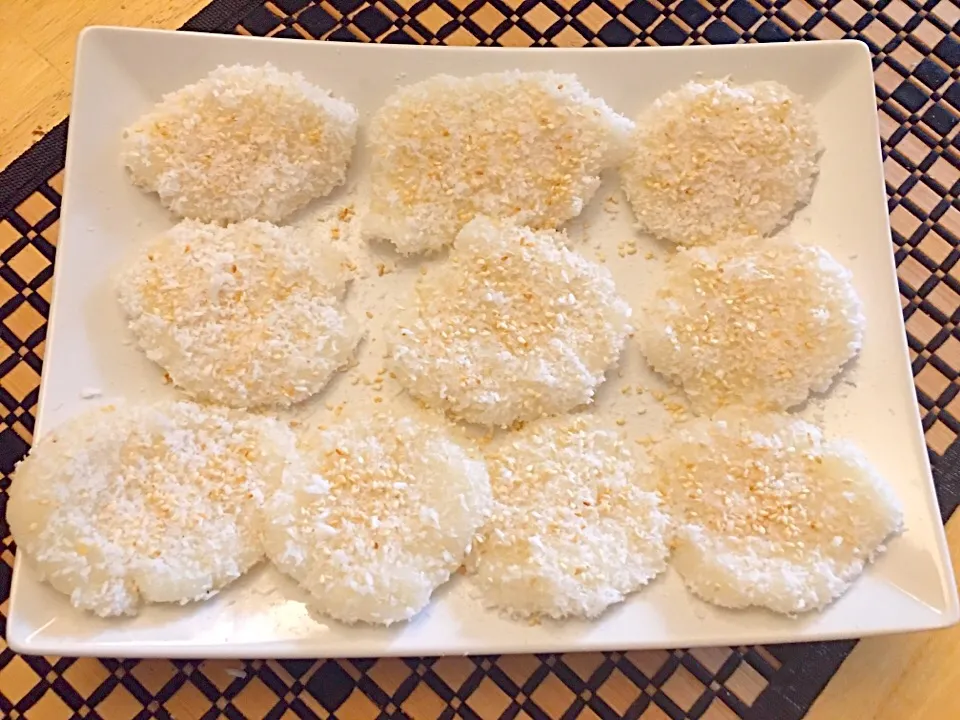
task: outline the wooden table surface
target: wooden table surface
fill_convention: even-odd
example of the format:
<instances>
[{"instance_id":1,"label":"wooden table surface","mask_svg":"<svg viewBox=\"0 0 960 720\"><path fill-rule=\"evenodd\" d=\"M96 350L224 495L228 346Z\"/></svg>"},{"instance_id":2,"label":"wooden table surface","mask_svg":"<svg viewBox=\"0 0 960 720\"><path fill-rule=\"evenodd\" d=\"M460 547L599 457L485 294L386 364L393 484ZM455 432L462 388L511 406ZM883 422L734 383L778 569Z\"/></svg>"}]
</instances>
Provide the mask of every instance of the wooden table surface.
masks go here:
<instances>
[{"instance_id":1,"label":"wooden table surface","mask_svg":"<svg viewBox=\"0 0 960 720\"><path fill-rule=\"evenodd\" d=\"M78 31L90 24L106 24L175 29L208 3L201 0L0 0L0 75L3 79L0 104L0 168L5 167L68 113L75 42ZM942 720L960 718L960 697L954 689L960 685L960 626L945 631L865 639L856 648L807 715L808 720ZM954 570L960 577L960 514L948 524L948 542L954 554Z\"/></svg>"}]
</instances>

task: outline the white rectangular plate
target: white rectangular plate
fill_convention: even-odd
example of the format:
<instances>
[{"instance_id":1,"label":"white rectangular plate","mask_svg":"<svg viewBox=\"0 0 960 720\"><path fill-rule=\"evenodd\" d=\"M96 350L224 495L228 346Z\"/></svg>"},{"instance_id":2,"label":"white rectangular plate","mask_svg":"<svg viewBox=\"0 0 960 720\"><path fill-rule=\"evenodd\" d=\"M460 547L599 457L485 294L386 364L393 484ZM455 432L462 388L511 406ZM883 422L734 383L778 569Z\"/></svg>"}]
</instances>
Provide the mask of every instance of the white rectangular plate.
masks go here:
<instances>
[{"instance_id":1,"label":"white rectangular plate","mask_svg":"<svg viewBox=\"0 0 960 720\"><path fill-rule=\"evenodd\" d=\"M862 355L828 397L810 403L803 414L824 425L828 435L854 440L889 479L905 505L907 531L844 597L824 612L792 619L761 611L726 611L695 600L672 571L597 621L531 626L508 621L479 607L460 576L438 592L433 604L414 621L388 629L346 627L308 614L300 590L265 564L206 603L177 607L150 607L133 619L103 620L73 609L66 598L39 581L29 563L17 556L7 639L13 649L30 654L195 657L297 657L419 655L680 647L813 640L941 627L958 619L957 597L917 413L889 237L870 58L864 45L834 42L692 48L494 50L357 45L104 28L84 31L80 44L68 149L66 189L37 431L39 435L85 408L84 388L101 388L106 396L149 399L174 393L161 382L161 371L144 359L130 342L110 284L114 268L133 245L173 225L156 200L129 185L117 156L121 130L166 93L196 80L220 64L270 62L309 79L356 104L366 120L396 86L444 72L457 75L512 69L569 71L618 110L632 117L660 94L700 74L739 81L778 80L812 102L826 149L813 202L797 216L791 228L800 238L823 245L852 269L869 318ZM633 235L625 208L604 200L617 194L615 173L571 232L587 255L605 253L621 290L632 303L648 277L658 272L667 249L649 239L637 238L640 253L620 260L615 246ZM611 417L629 413L628 433L641 434L663 429L667 417L658 407L639 417L616 385L633 380L657 387L632 344L622 360L626 378L613 378L603 390L598 413ZM358 393L348 383L336 382L311 410ZM347 187L355 184L369 158L359 148ZM372 347L363 366L381 363Z\"/></svg>"}]
</instances>

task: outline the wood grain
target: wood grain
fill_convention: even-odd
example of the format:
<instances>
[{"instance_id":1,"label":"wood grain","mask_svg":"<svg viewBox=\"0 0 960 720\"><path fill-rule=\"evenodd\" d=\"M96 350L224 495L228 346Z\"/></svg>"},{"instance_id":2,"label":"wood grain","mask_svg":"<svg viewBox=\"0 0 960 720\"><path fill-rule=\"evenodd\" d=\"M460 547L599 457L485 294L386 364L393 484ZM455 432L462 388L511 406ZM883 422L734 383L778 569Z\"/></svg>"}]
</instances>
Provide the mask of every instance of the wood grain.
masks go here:
<instances>
[{"instance_id":1,"label":"wood grain","mask_svg":"<svg viewBox=\"0 0 960 720\"><path fill-rule=\"evenodd\" d=\"M177 28L207 4L206 0L95 0L0 0L0 75L3 79L2 117L0 121L0 167L5 167L68 113L76 37L86 25L105 24L160 28Z\"/></svg>"},{"instance_id":2,"label":"wood grain","mask_svg":"<svg viewBox=\"0 0 960 720\"><path fill-rule=\"evenodd\" d=\"M960 684L960 625L948 629L939 631L869 638L861 641L808 713L805 720L954 720L960 716L960 701L955 690ZM960 516L954 516L947 526L947 536L952 555L955 575L960 576Z\"/></svg>"},{"instance_id":3,"label":"wood grain","mask_svg":"<svg viewBox=\"0 0 960 720\"><path fill-rule=\"evenodd\" d=\"M86 25L99 24L176 28L206 4L204 0L84 0L0 0L0 75L4 82L0 121L0 168L6 165L25 150L68 112L73 57L77 33ZM934 720L960 717L960 698L953 690L960 681L960 626L947 631L868 639L860 643L810 711L807 720ZM960 517L948 524L949 547L960 557Z\"/></svg>"}]
</instances>

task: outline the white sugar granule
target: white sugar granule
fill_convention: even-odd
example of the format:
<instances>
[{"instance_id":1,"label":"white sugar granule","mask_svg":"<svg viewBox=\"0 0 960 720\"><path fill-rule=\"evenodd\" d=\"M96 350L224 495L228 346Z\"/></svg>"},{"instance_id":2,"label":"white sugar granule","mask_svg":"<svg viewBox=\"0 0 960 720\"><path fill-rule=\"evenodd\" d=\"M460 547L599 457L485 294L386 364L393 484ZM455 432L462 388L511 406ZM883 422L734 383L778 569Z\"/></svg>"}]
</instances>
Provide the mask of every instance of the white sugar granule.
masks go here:
<instances>
[{"instance_id":1,"label":"white sugar granule","mask_svg":"<svg viewBox=\"0 0 960 720\"><path fill-rule=\"evenodd\" d=\"M52 587L70 596L72 605L105 616L137 614L141 602L185 602L206 598L240 576L262 557L260 529L254 509L263 502L265 484L277 484L295 444L291 432L273 421L233 411L180 402L167 402L149 406L107 405L85 413L44 435L16 470L11 485L7 516L17 544Z\"/></svg>"},{"instance_id":2,"label":"white sugar granule","mask_svg":"<svg viewBox=\"0 0 960 720\"><path fill-rule=\"evenodd\" d=\"M429 270L416 286L411 307L398 312L396 321L384 331L392 370L413 396L462 420L487 425L507 426L514 422L560 413L590 402L606 371L617 362L629 328L630 308L618 295L609 271L564 247L562 235L553 231L535 231L482 217L469 222L458 236L447 262Z\"/></svg>"},{"instance_id":3,"label":"white sugar granule","mask_svg":"<svg viewBox=\"0 0 960 720\"><path fill-rule=\"evenodd\" d=\"M582 417L539 421L505 437L502 444L487 457L495 506L472 556L472 578L484 603L517 618L596 617L611 605L643 587L667 566L669 522L645 472L615 432Z\"/></svg>"},{"instance_id":4,"label":"white sugar granule","mask_svg":"<svg viewBox=\"0 0 960 720\"><path fill-rule=\"evenodd\" d=\"M689 82L678 90L664 94L637 118L629 157L621 168L621 182L634 212L640 230L683 245L706 244L730 238L771 234L797 207L808 202L813 191L821 146L811 105L780 83L770 81L738 86L725 80Z\"/></svg>"},{"instance_id":5,"label":"white sugar granule","mask_svg":"<svg viewBox=\"0 0 960 720\"><path fill-rule=\"evenodd\" d=\"M760 415L751 417L732 415L714 421L701 419L673 430L670 437L654 448L659 484L677 524L673 562L689 589L704 600L728 607L762 606L778 612L790 614L821 609L845 592L875 556L884 550L884 542L903 528L902 507L889 486L860 451L847 442L827 442L818 428L788 415Z\"/></svg>"},{"instance_id":6,"label":"white sugar granule","mask_svg":"<svg viewBox=\"0 0 960 720\"><path fill-rule=\"evenodd\" d=\"M804 402L811 391L825 392L842 367L860 351L865 321L862 305L852 283L852 274L823 249L781 238L724 241L712 246L681 249L668 263L660 283L640 308L636 337L643 353L653 368L681 385L696 410L708 413L727 405L745 405L777 410L790 408Z\"/></svg>"},{"instance_id":7,"label":"white sugar granule","mask_svg":"<svg viewBox=\"0 0 960 720\"><path fill-rule=\"evenodd\" d=\"M217 222L235 222L251 218L279 222L314 199L326 195L344 182L357 131L358 115L356 108L306 81L300 73L283 73L269 64L259 67L237 65L218 68L198 82L168 94L151 110L123 132L122 159L136 185L159 194L162 203L179 216Z\"/></svg>"},{"instance_id":8,"label":"white sugar granule","mask_svg":"<svg viewBox=\"0 0 960 720\"><path fill-rule=\"evenodd\" d=\"M300 436L299 449L305 466L300 474L289 474L264 505L266 551L273 563L310 593L312 605L320 612L346 623L360 622L386 625L409 619L426 606L432 593L460 566L490 506L490 490L485 463L453 439L441 422L377 413L326 428L310 428Z\"/></svg>"},{"instance_id":9,"label":"white sugar granule","mask_svg":"<svg viewBox=\"0 0 960 720\"><path fill-rule=\"evenodd\" d=\"M118 281L120 302L128 316L131 330L148 357L166 370L174 383L199 400L237 407L288 406L318 392L336 371L348 363L361 336L355 322L340 304L349 272L344 266L344 257L312 233L250 220L226 227L185 220L139 250L134 261L122 271Z\"/></svg>"},{"instance_id":10,"label":"white sugar granule","mask_svg":"<svg viewBox=\"0 0 960 720\"><path fill-rule=\"evenodd\" d=\"M434 250L451 243L464 224L477 215L508 218L516 223L549 230L580 214L600 184L600 171L622 161L633 124L583 88L576 76L544 72L527 73L512 71L461 78L441 75L401 88L391 95L372 118L368 134L373 161L368 191L369 210L364 218L363 231L367 237L390 239L403 254Z\"/></svg>"}]
</instances>

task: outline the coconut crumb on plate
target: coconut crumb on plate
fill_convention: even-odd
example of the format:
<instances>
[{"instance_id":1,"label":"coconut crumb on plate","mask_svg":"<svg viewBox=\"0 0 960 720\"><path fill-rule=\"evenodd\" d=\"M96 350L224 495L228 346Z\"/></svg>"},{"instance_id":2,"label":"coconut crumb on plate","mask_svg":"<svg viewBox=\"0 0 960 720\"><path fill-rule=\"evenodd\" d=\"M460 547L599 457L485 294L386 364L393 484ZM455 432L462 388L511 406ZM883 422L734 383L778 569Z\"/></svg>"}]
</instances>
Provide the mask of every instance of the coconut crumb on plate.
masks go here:
<instances>
[{"instance_id":1,"label":"coconut crumb on plate","mask_svg":"<svg viewBox=\"0 0 960 720\"><path fill-rule=\"evenodd\" d=\"M700 419L680 427L653 449L659 484L677 525L672 562L691 591L704 600L726 607L762 606L781 613L792 614L821 609L843 594L876 556L884 550L887 539L903 530L902 507L889 485L859 450L847 442L826 440L818 428L793 416L770 414L751 416L729 414L714 420Z\"/></svg>"},{"instance_id":2,"label":"coconut crumb on plate","mask_svg":"<svg viewBox=\"0 0 960 720\"><path fill-rule=\"evenodd\" d=\"M501 610L512 617L529 619L578 617L593 618L645 585L666 568L670 524L647 475L648 470L634 458L618 434L585 417L560 417L529 424L521 432L509 434L487 458L495 506L472 555L472 578L484 604Z\"/></svg>"},{"instance_id":3,"label":"coconut crumb on plate","mask_svg":"<svg viewBox=\"0 0 960 720\"><path fill-rule=\"evenodd\" d=\"M633 209L639 229L675 243L694 245L745 236L765 236L778 228L797 207L807 203L812 195L821 148L812 107L783 84L769 81L738 86L726 80L702 81L696 80L662 96L637 118L629 156L620 169L622 186Z\"/></svg>"},{"instance_id":4,"label":"coconut crumb on plate","mask_svg":"<svg viewBox=\"0 0 960 720\"><path fill-rule=\"evenodd\" d=\"M162 203L179 216L215 222L235 222L251 218L279 222L314 199L324 196L344 182L358 127L357 108L305 80L300 73L285 73L268 64L260 67L222 65L198 82L169 94L122 133L122 158L135 185L158 194Z\"/></svg>"},{"instance_id":5,"label":"coconut crumb on plate","mask_svg":"<svg viewBox=\"0 0 960 720\"><path fill-rule=\"evenodd\" d=\"M146 355L169 373L172 382L197 399L236 407L289 406L319 391L336 371L348 363L361 336L356 322L341 306L347 280L341 254L316 242L310 233L252 220L224 227L187 220L142 247L119 277L119 300L128 317L130 328Z\"/></svg>"},{"instance_id":6,"label":"coconut crumb on plate","mask_svg":"<svg viewBox=\"0 0 960 720\"><path fill-rule=\"evenodd\" d=\"M15 471L9 495L7 518L20 551L27 554L44 579L60 592L69 595L72 605L104 617L136 614L142 602L184 603L206 598L240 576L262 558L261 534L254 509L263 501L265 485L278 483L295 442L291 432L274 421L241 413L184 402L165 402L147 406L108 404L82 414L43 436Z\"/></svg>"},{"instance_id":7,"label":"coconut crumb on plate","mask_svg":"<svg viewBox=\"0 0 960 720\"><path fill-rule=\"evenodd\" d=\"M463 78L440 75L395 91L372 118L368 134L373 161L368 192L369 207L362 228L366 237L390 239L403 254L434 250L451 243L462 226L477 214L505 218L540 229L553 229L579 214L600 185L600 172L622 160L633 124L586 91L575 76L555 73L510 71Z\"/></svg>"},{"instance_id":8,"label":"coconut crumb on plate","mask_svg":"<svg viewBox=\"0 0 960 720\"><path fill-rule=\"evenodd\" d=\"M825 392L845 364L859 352L866 320L849 272L824 249L779 237L761 240L751 239L725 241L712 246L681 249L668 263L661 281L642 306L636 337L643 354L654 369L681 385L697 411L709 413L727 405L745 405L776 410L788 409L805 401L810 392Z\"/></svg>"},{"instance_id":9,"label":"coconut crumb on plate","mask_svg":"<svg viewBox=\"0 0 960 720\"><path fill-rule=\"evenodd\" d=\"M416 286L412 307L402 311L385 333L392 371L412 395L465 421L486 425L509 426L512 422L565 412L591 401L606 372L617 360L630 329L630 307L619 297L609 271L564 247L562 234L552 231L537 231L480 216L464 226L447 261L429 270Z\"/></svg>"},{"instance_id":10,"label":"coconut crumb on plate","mask_svg":"<svg viewBox=\"0 0 960 720\"><path fill-rule=\"evenodd\" d=\"M450 435L440 419L422 420L382 413L356 418L328 428L310 428L301 435L298 445L304 466L301 472L288 474L264 505L266 552L273 563L310 593L313 608L345 623L390 624L412 618L426 606L434 590L446 581L461 564L490 506L489 478L484 463Z\"/></svg>"}]
</instances>

